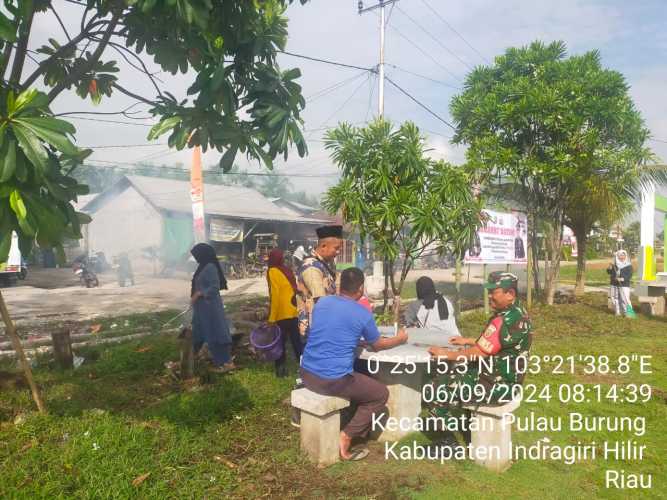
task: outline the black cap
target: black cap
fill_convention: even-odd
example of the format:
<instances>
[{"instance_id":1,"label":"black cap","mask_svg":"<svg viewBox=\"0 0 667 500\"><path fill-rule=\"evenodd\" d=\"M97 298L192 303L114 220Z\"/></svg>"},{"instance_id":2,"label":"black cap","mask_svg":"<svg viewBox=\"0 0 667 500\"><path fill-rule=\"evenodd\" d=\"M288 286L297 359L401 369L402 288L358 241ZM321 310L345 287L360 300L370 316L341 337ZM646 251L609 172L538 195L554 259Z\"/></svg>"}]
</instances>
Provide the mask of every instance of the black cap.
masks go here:
<instances>
[{"instance_id":1,"label":"black cap","mask_svg":"<svg viewBox=\"0 0 667 500\"><path fill-rule=\"evenodd\" d=\"M342 231L342 225L332 225L330 226L326 226L320 227L316 229L316 233L319 239L330 238L330 237L337 238L343 238Z\"/></svg>"}]
</instances>

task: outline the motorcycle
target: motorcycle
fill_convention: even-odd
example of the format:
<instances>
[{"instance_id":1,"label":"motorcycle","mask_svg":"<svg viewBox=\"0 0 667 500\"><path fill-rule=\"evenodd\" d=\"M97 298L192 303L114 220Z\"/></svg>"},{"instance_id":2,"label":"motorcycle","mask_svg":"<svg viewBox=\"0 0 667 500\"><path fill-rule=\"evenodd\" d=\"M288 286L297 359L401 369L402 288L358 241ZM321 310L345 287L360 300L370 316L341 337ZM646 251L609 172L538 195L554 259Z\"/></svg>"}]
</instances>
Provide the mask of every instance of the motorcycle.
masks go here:
<instances>
[{"instance_id":1,"label":"motorcycle","mask_svg":"<svg viewBox=\"0 0 667 500\"><path fill-rule=\"evenodd\" d=\"M79 278L81 286L88 288L98 287L99 283L98 279L95 273L87 267L86 263L82 261L73 263L73 271Z\"/></svg>"}]
</instances>

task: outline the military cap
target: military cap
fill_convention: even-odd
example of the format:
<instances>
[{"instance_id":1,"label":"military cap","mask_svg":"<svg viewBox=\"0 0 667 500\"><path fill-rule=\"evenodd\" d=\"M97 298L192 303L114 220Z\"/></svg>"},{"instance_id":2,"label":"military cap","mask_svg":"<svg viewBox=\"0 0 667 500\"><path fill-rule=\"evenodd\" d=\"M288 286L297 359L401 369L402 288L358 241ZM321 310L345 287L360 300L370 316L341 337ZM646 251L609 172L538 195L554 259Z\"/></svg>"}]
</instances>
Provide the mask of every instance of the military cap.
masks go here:
<instances>
[{"instance_id":1,"label":"military cap","mask_svg":"<svg viewBox=\"0 0 667 500\"><path fill-rule=\"evenodd\" d=\"M501 288L505 289L509 288L516 287L518 283L518 279L516 275L508 272L496 271L489 274L487 282L483 285L485 289L494 290L492 289Z\"/></svg>"}]
</instances>

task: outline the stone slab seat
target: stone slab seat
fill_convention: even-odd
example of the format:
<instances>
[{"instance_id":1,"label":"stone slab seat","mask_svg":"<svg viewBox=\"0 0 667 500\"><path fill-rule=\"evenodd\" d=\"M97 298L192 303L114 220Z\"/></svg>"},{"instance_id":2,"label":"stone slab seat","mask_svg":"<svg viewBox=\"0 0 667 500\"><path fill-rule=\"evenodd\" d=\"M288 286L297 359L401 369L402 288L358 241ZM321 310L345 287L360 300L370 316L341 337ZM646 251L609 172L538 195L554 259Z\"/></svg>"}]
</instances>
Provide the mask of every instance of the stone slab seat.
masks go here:
<instances>
[{"instance_id":1,"label":"stone slab seat","mask_svg":"<svg viewBox=\"0 0 667 500\"><path fill-rule=\"evenodd\" d=\"M339 461L340 411L350 405L349 400L338 397L320 395L305 388L301 388L291 391L291 403L293 407L298 408L301 412L300 434L301 448L311 460L321 466L331 465Z\"/></svg>"},{"instance_id":2,"label":"stone slab seat","mask_svg":"<svg viewBox=\"0 0 667 500\"><path fill-rule=\"evenodd\" d=\"M463 408L471 412L471 427L476 430L471 431L471 443L473 450L480 449L479 453L475 453L474 460L477 464L496 472L503 472L511 466L511 426L506 416L517 410L521 402L521 396L503 405L493 406L464 405Z\"/></svg>"},{"instance_id":3,"label":"stone slab seat","mask_svg":"<svg viewBox=\"0 0 667 500\"><path fill-rule=\"evenodd\" d=\"M665 313L665 298L657 296L639 296L638 301L640 305L641 312L650 316L663 316Z\"/></svg>"}]
</instances>

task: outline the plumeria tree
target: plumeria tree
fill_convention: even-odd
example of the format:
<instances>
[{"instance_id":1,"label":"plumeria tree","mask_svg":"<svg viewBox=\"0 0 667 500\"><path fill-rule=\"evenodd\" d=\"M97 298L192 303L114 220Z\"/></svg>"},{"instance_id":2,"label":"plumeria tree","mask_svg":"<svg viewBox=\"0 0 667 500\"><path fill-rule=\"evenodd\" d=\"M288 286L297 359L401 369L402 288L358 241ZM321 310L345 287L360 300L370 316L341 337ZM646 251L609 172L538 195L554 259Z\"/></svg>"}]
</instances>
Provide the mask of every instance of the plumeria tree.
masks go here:
<instances>
[{"instance_id":1,"label":"plumeria tree","mask_svg":"<svg viewBox=\"0 0 667 500\"><path fill-rule=\"evenodd\" d=\"M299 116L305 104L297 79L301 76L298 69L281 70L276 61L277 53L284 49L287 39L286 7L293 0L69 0L66 7L78 6L77 23L64 23L60 14L65 2L46 0L4 0L0 9L0 193L0 262L7 260L13 232L17 233L22 254L29 254L35 243L44 248L54 248L61 256L64 238L81 238L80 225L87 218L73 209L71 202L88 190L70 174L91 153L75 147L75 128L65 120L54 116L49 106L64 93L73 92L95 105L118 92L148 106L151 114L160 121L148 135L150 140L167 133L169 146L177 149L198 146L219 151L222 170L230 170L238 153L257 160L270 169L278 154L286 158L292 145L301 157L307 153ZM145 63L148 58L165 72L193 75L186 99L180 100L163 90ZM62 28L44 46L31 45L31 33L36 17L52 16ZM152 93L140 96L131 83L119 80L117 58L122 58L150 82ZM27 72L26 59L34 61L35 68ZM8 322L8 316L0 295L3 316Z\"/></svg>"},{"instance_id":2,"label":"plumeria tree","mask_svg":"<svg viewBox=\"0 0 667 500\"><path fill-rule=\"evenodd\" d=\"M415 125L408 121L396 129L389 121L378 119L362 129L344 123L326 134L325 145L342 174L339 183L328 191L322 205L332 213L341 211L345 221L357 227L362 239L372 238L375 249L388 264L389 270L385 287L385 308L387 301L389 283L395 297L400 297L405 280L415 261L434 247L462 253L482 221L480 200L473 195L470 180L466 172L443 161L435 161L427 157L424 139Z\"/></svg>"},{"instance_id":3,"label":"plumeria tree","mask_svg":"<svg viewBox=\"0 0 667 500\"><path fill-rule=\"evenodd\" d=\"M639 166L652 158L645 144L648 132L628 93L628 86L621 73L601 67L599 52L567 57L564 42L546 44L535 42L526 47L509 49L490 66L479 66L467 76L463 92L452 99L451 111L456 127L454 142L468 145L467 163L480 182L511 184L528 213L533 249L537 240L537 228L542 222L549 226L546 239L548 257L545 266L545 294L547 303L552 304L557 284L561 252L562 228L567 215L578 217L577 209L588 217L606 196L599 188L601 179L607 182L631 178L639 172ZM626 186L618 183L609 185L608 195L623 191ZM581 227L585 229L592 224L588 219Z\"/></svg>"}]
</instances>

